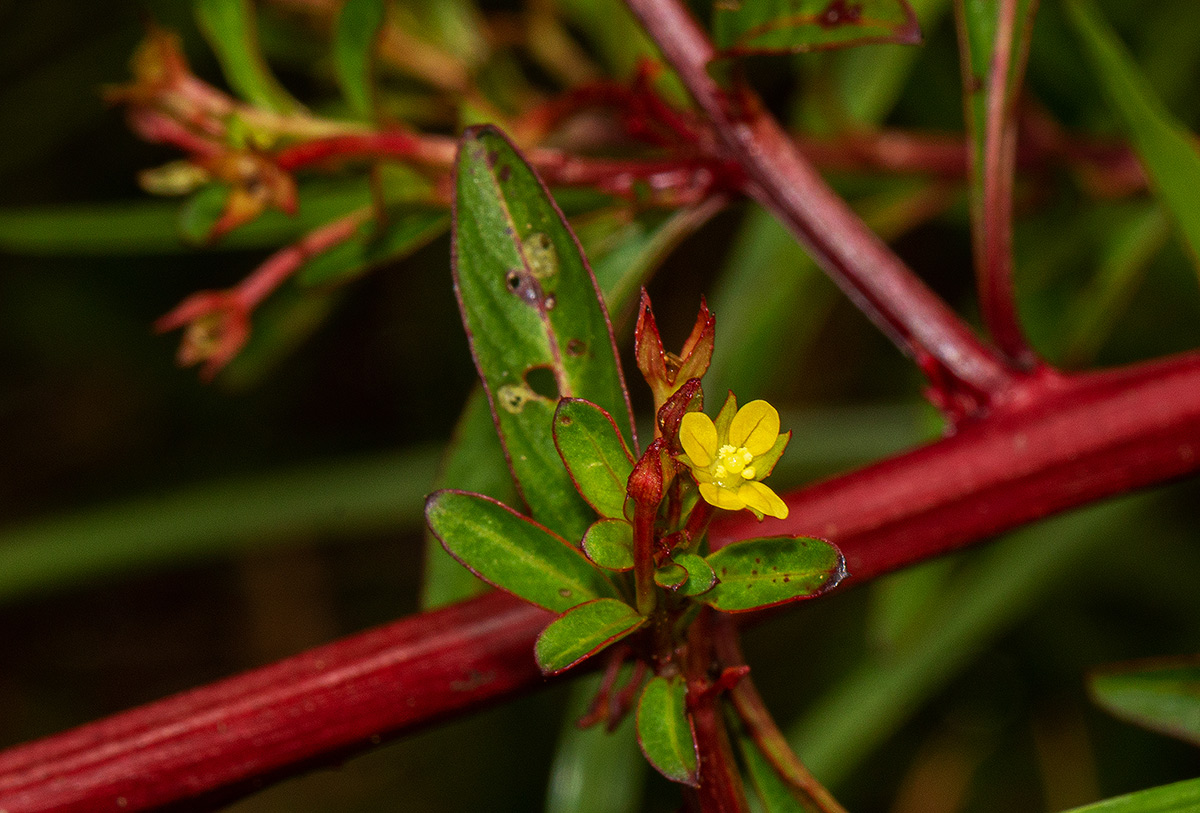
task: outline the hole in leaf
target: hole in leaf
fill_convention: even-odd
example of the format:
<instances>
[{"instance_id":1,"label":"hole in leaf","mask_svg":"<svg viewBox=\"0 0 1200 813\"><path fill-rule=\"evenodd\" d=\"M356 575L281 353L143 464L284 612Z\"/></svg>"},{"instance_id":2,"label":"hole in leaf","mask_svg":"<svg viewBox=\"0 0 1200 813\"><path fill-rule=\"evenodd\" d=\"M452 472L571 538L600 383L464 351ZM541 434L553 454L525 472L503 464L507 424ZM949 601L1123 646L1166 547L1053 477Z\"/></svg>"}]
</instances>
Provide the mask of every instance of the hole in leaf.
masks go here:
<instances>
[{"instance_id":1,"label":"hole in leaf","mask_svg":"<svg viewBox=\"0 0 1200 813\"><path fill-rule=\"evenodd\" d=\"M511 292L517 293L520 290L522 281L521 276L517 271L510 271L506 278L506 284Z\"/></svg>"},{"instance_id":2,"label":"hole in leaf","mask_svg":"<svg viewBox=\"0 0 1200 813\"><path fill-rule=\"evenodd\" d=\"M559 398L557 380L553 370L548 366L539 366L528 369L525 375L526 386L536 394L553 402L557 402Z\"/></svg>"}]
</instances>

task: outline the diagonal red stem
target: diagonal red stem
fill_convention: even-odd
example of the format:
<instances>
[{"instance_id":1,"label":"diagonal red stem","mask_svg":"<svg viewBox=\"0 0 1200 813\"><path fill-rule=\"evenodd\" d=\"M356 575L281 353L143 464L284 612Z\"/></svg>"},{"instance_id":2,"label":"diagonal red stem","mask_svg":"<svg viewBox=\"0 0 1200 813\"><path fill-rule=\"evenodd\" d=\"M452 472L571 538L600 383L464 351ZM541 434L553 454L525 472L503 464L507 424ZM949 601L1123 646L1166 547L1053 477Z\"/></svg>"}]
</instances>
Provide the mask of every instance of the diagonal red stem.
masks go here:
<instances>
[{"instance_id":1,"label":"diagonal red stem","mask_svg":"<svg viewBox=\"0 0 1200 813\"><path fill-rule=\"evenodd\" d=\"M410 730L544 684L532 657L533 641L550 616L505 595L492 594L439 611L416 616L247 673L0 754L0 809L13 813L57 813L117 808L132 812L181 801L230 799L278 779ZM842 548L854 584L1049 514L1200 470L1200 352L1125 369L1067 378L1044 372L1027 380L1004 409L948 438L789 495L790 519L763 524L732 514L712 529L714 543L770 533L808 533L828 537Z\"/></svg>"},{"instance_id":2,"label":"diagonal red stem","mask_svg":"<svg viewBox=\"0 0 1200 813\"><path fill-rule=\"evenodd\" d=\"M715 55L714 46L687 9L676 0L629 0L629 5L700 106L727 153L748 173L748 193L774 214L802 241L811 255L868 316L906 353L920 360L932 359L941 367L950 385L973 395L975 411L983 411L992 401L1001 400L1017 375L935 295L899 259L832 190L752 92L742 87L735 93L723 89L706 69Z\"/></svg>"}]
</instances>

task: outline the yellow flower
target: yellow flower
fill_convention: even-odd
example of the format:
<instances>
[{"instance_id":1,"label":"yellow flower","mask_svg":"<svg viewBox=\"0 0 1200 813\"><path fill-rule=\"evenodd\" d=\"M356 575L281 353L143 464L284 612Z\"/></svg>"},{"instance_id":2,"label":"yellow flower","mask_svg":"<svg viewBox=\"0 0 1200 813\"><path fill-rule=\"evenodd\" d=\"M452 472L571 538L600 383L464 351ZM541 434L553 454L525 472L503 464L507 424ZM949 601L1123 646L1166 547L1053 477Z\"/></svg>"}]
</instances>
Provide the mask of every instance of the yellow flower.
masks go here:
<instances>
[{"instance_id":1,"label":"yellow flower","mask_svg":"<svg viewBox=\"0 0 1200 813\"><path fill-rule=\"evenodd\" d=\"M679 458L689 466L698 484L701 496L709 503L720 508L732 510L748 509L761 519L765 514L782 520L788 516L788 507L771 489L759 481L769 475L790 439L791 433L779 434L780 422L777 410L764 400L752 401L739 409L731 392L715 422L699 411L688 413L682 419L679 436L685 454Z\"/></svg>"}]
</instances>

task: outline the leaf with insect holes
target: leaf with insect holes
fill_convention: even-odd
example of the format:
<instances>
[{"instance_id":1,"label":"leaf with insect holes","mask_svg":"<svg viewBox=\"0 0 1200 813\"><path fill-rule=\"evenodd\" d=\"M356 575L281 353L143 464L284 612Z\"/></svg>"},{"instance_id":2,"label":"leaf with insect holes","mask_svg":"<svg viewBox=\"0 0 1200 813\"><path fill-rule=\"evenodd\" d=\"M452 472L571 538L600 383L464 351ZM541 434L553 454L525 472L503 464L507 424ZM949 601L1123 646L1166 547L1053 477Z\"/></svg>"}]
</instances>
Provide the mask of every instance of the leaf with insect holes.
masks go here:
<instances>
[{"instance_id":1,"label":"leaf with insect holes","mask_svg":"<svg viewBox=\"0 0 1200 813\"><path fill-rule=\"evenodd\" d=\"M432 494L426 502L426 518L431 529L451 555L482 579L538 606L560 613L597 598L614 598L618 595L612 584L572 545L546 528L492 499L481 495L444 489Z\"/></svg>"},{"instance_id":2,"label":"leaf with insect holes","mask_svg":"<svg viewBox=\"0 0 1200 813\"><path fill-rule=\"evenodd\" d=\"M280 84L268 68L259 48L254 8L248 0L196 0L194 7L201 30L216 54L226 79L237 94L254 105L285 115L299 111L301 107Z\"/></svg>"},{"instance_id":3,"label":"leaf with insect holes","mask_svg":"<svg viewBox=\"0 0 1200 813\"><path fill-rule=\"evenodd\" d=\"M545 187L509 141L493 126L469 128L461 140L456 165L452 248L455 287L475 362L485 386L515 480L534 518L570 539L579 539L591 522L590 511L579 496L552 440L553 413L560 397L581 397L607 410L622 436L634 448L631 414L607 315L589 268L574 237Z\"/></svg>"},{"instance_id":4,"label":"leaf with insect holes","mask_svg":"<svg viewBox=\"0 0 1200 813\"><path fill-rule=\"evenodd\" d=\"M570 668L640 628L648 620L627 604L617 599L599 598L579 605L569 610L545 628L535 643L535 656L540 669L546 674L554 674Z\"/></svg>"},{"instance_id":5,"label":"leaf with insect holes","mask_svg":"<svg viewBox=\"0 0 1200 813\"><path fill-rule=\"evenodd\" d=\"M686 684L680 677L670 678L657 676L646 683L639 700L636 719L638 738L643 753L652 766L668 779L674 782L695 786L699 784L697 749L686 708Z\"/></svg>"},{"instance_id":6,"label":"leaf with insect holes","mask_svg":"<svg viewBox=\"0 0 1200 813\"><path fill-rule=\"evenodd\" d=\"M699 599L720 611L737 612L763 608L811 597L833 588L846 575L844 560L839 550L831 544L820 539L780 536L741 541L726 546L708 556L707 561L717 575L717 584Z\"/></svg>"},{"instance_id":7,"label":"leaf with insect holes","mask_svg":"<svg viewBox=\"0 0 1200 813\"><path fill-rule=\"evenodd\" d=\"M623 518L627 484L634 462L611 416L602 408L586 400L575 398L563 398L559 403L554 416L553 434L556 447L580 494L598 514L606 518Z\"/></svg>"},{"instance_id":8,"label":"leaf with insect holes","mask_svg":"<svg viewBox=\"0 0 1200 813\"><path fill-rule=\"evenodd\" d=\"M871 43L917 44L922 38L916 14L906 0L733 0L714 4L714 35L721 57L758 53L791 53L847 47Z\"/></svg>"},{"instance_id":9,"label":"leaf with insect holes","mask_svg":"<svg viewBox=\"0 0 1200 813\"><path fill-rule=\"evenodd\" d=\"M583 550L587 557L598 566L612 571L628 571L634 567L633 546L633 529L631 523L623 519L601 519L591 525L585 534L582 543Z\"/></svg>"},{"instance_id":10,"label":"leaf with insect holes","mask_svg":"<svg viewBox=\"0 0 1200 813\"><path fill-rule=\"evenodd\" d=\"M374 116L373 66L376 43L385 17L385 0L347 0L337 15L333 45L335 73L343 93L353 112L360 118L371 120Z\"/></svg>"},{"instance_id":11,"label":"leaf with insect holes","mask_svg":"<svg viewBox=\"0 0 1200 813\"><path fill-rule=\"evenodd\" d=\"M1113 666L1093 674L1090 680L1090 691L1096 703L1119 718L1200 746L1200 655Z\"/></svg>"}]
</instances>

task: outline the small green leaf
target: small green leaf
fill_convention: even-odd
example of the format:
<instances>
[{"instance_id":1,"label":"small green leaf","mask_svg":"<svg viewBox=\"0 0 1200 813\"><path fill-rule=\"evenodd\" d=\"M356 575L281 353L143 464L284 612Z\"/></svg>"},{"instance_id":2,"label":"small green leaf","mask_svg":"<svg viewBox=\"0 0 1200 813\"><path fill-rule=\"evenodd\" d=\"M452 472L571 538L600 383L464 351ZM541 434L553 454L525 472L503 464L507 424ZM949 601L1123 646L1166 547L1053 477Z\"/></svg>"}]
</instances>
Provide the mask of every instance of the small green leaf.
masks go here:
<instances>
[{"instance_id":1,"label":"small green leaf","mask_svg":"<svg viewBox=\"0 0 1200 813\"><path fill-rule=\"evenodd\" d=\"M296 112L302 108L282 87L268 69L259 48L253 7L248 0L195 0L194 7L201 30L217 56L228 82L237 94L254 105L285 115Z\"/></svg>"},{"instance_id":2,"label":"small green leaf","mask_svg":"<svg viewBox=\"0 0 1200 813\"><path fill-rule=\"evenodd\" d=\"M1179 226L1194 263L1200 264L1200 159L1193 136L1170 113L1141 73L1127 50L1091 4L1085 0L1072 0L1066 4L1072 20L1107 95L1122 122L1147 173L1155 195Z\"/></svg>"},{"instance_id":3,"label":"small green leaf","mask_svg":"<svg viewBox=\"0 0 1200 813\"><path fill-rule=\"evenodd\" d=\"M1063 813L1193 813L1200 808L1200 779L1190 779L1121 796L1069 810Z\"/></svg>"},{"instance_id":4,"label":"small green leaf","mask_svg":"<svg viewBox=\"0 0 1200 813\"><path fill-rule=\"evenodd\" d=\"M477 127L464 133L456 164L453 251L456 290L477 367L484 382L514 476L534 518L569 538L580 539L590 523L592 514L579 495L555 447L552 434L553 416L559 397L582 397L608 410L624 438L633 439L632 420L609 323L594 280L575 239L545 187L507 139L493 127Z\"/></svg>"},{"instance_id":5,"label":"small green leaf","mask_svg":"<svg viewBox=\"0 0 1200 813\"><path fill-rule=\"evenodd\" d=\"M555 674L575 665L640 628L648 619L638 614L634 608L617 599L599 598L579 605L566 612L543 630L535 643L535 656L540 669L546 674Z\"/></svg>"},{"instance_id":6,"label":"small green leaf","mask_svg":"<svg viewBox=\"0 0 1200 813\"><path fill-rule=\"evenodd\" d=\"M722 56L762 53L794 53L877 43L917 44L921 41L921 33L917 18L907 0L736 0L714 4L714 36Z\"/></svg>"},{"instance_id":7,"label":"small green leaf","mask_svg":"<svg viewBox=\"0 0 1200 813\"><path fill-rule=\"evenodd\" d=\"M601 519L591 525L583 538L582 545L584 552L591 561L602 568L617 571L628 571L634 567L633 546L633 529L631 523L623 519Z\"/></svg>"},{"instance_id":8,"label":"small green leaf","mask_svg":"<svg viewBox=\"0 0 1200 813\"><path fill-rule=\"evenodd\" d=\"M482 579L545 609L560 613L592 599L617 596L614 587L580 552L559 536L489 497L460 491L442 490L430 495L426 507L426 518L431 529L451 555Z\"/></svg>"},{"instance_id":9,"label":"small green leaf","mask_svg":"<svg viewBox=\"0 0 1200 813\"><path fill-rule=\"evenodd\" d=\"M1200 655L1107 669L1091 676L1090 689L1096 703L1119 718L1200 746Z\"/></svg>"},{"instance_id":10,"label":"small green leaf","mask_svg":"<svg viewBox=\"0 0 1200 813\"><path fill-rule=\"evenodd\" d=\"M450 219L444 212L429 210L411 210L404 213L398 213L382 227L373 220L363 223L352 238L309 260L299 269L298 280L302 285L320 285L343 282L361 275L373 267L401 259L413 253L442 233L448 225Z\"/></svg>"},{"instance_id":11,"label":"small green leaf","mask_svg":"<svg viewBox=\"0 0 1200 813\"><path fill-rule=\"evenodd\" d=\"M694 596L702 594L711 589L716 582L716 575L711 566L703 557L690 553L680 553L673 556L674 562L685 569L688 575L687 582L680 587L680 594L686 596Z\"/></svg>"},{"instance_id":12,"label":"small green leaf","mask_svg":"<svg viewBox=\"0 0 1200 813\"><path fill-rule=\"evenodd\" d=\"M648 761L665 777L674 782L695 786L699 784L697 750L686 709L686 683L680 678L668 678L657 676L646 683L639 701L637 713L637 728L639 744Z\"/></svg>"},{"instance_id":13,"label":"small green leaf","mask_svg":"<svg viewBox=\"0 0 1200 813\"><path fill-rule=\"evenodd\" d=\"M688 581L688 571L680 565L672 561L668 561L654 572L654 582L663 588L674 591L683 586Z\"/></svg>"},{"instance_id":14,"label":"small green leaf","mask_svg":"<svg viewBox=\"0 0 1200 813\"><path fill-rule=\"evenodd\" d=\"M709 555L707 560L717 574L718 584L700 600L721 611L736 612L763 608L813 596L832 588L845 576L844 560L839 550L830 543L817 539L781 536L747 540L731 544Z\"/></svg>"},{"instance_id":15,"label":"small green leaf","mask_svg":"<svg viewBox=\"0 0 1200 813\"><path fill-rule=\"evenodd\" d=\"M586 400L575 398L563 398L559 403L554 415L553 434L556 447L578 491L595 511L604 518L623 518L627 484L633 465L633 459L612 418L604 409Z\"/></svg>"},{"instance_id":16,"label":"small green leaf","mask_svg":"<svg viewBox=\"0 0 1200 813\"><path fill-rule=\"evenodd\" d=\"M359 118L370 119L374 117L373 65L376 42L385 17L385 3L381 0L347 0L338 15L334 37L334 65L337 79L352 110Z\"/></svg>"}]
</instances>

